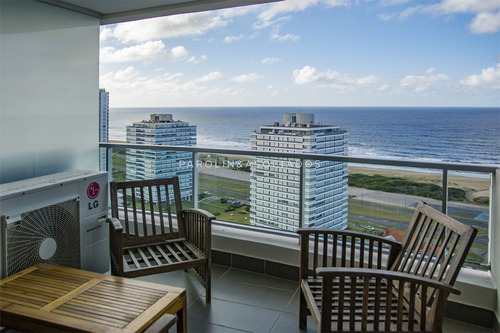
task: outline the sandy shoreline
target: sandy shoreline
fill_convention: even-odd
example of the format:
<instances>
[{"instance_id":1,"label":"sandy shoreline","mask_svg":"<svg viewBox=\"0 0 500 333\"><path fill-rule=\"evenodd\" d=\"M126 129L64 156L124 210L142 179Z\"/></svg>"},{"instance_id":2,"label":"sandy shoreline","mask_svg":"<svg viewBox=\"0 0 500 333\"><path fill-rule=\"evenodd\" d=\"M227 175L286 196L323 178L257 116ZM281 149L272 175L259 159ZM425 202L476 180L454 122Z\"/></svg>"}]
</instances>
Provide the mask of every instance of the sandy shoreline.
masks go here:
<instances>
[{"instance_id":1,"label":"sandy shoreline","mask_svg":"<svg viewBox=\"0 0 500 333\"><path fill-rule=\"evenodd\" d=\"M431 183L442 186L442 174L438 173L411 171L399 169L371 168L367 167L349 166L349 173L353 174L356 173L370 175L379 175L387 177L396 177L410 179L418 182ZM489 196L490 186L490 178L483 178L449 174L448 177L448 186L451 187L462 189L472 198L483 196Z\"/></svg>"},{"instance_id":2,"label":"sandy shoreline","mask_svg":"<svg viewBox=\"0 0 500 333\"><path fill-rule=\"evenodd\" d=\"M376 168L353 166L349 166L349 173L352 174L379 175L387 177L393 177L404 178L416 181L436 184L442 186L442 174L440 173L410 171L401 169L383 168ZM470 177L459 175L448 175L448 186L462 189L466 191L479 192L486 191L489 193L490 182L489 178ZM213 165L199 167L200 172L214 175L222 177L232 178L246 181L250 181L250 173L241 171L234 171L227 168L220 167L216 167Z\"/></svg>"}]
</instances>

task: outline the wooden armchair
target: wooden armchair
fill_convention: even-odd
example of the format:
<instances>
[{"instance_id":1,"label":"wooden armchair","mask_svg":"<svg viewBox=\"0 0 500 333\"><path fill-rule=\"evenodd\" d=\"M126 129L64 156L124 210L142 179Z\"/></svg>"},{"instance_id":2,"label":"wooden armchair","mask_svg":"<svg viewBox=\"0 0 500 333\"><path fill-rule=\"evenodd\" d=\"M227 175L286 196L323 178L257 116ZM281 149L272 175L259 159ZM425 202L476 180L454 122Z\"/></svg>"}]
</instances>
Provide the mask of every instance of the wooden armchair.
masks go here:
<instances>
[{"instance_id":1,"label":"wooden armchair","mask_svg":"<svg viewBox=\"0 0 500 333\"><path fill-rule=\"evenodd\" d=\"M210 302L211 298L211 223L215 217L211 214L200 209L182 209L178 177L171 178L122 182L114 182L110 183L112 218L108 219L110 230L110 243L111 271L113 275L128 277L134 277L176 270L190 270L206 289L206 302Z\"/></svg>"},{"instance_id":2,"label":"wooden armchair","mask_svg":"<svg viewBox=\"0 0 500 333\"><path fill-rule=\"evenodd\" d=\"M301 261L300 278L301 286L299 324L300 328L306 328L308 314L312 315L319 332L346 331L395 331L399 332L410 331L441 332L448 294L452 293L459 294L453 285L477 232L475 228L463 224L431 208L424 203L420 203L415 211L404 239L401 243L370 235L347 231L316 229L298 229L301 240Z\"/></svg>"}]
</instances>

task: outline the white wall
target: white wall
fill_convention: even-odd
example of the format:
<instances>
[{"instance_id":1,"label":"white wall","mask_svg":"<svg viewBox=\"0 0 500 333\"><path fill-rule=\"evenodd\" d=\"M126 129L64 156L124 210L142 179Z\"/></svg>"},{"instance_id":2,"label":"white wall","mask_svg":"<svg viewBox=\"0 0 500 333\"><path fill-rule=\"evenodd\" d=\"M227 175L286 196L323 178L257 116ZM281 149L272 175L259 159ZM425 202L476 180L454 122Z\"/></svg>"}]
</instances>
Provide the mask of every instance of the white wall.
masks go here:
<instances>
[{"instance_id":1,"label":"white wall","mask_svg":"<svg viewBox=\"0 0 500 333\"><path fill-rule=\"evenodd\" d=\"M2 183L74 169L99 170L98 154L98 123L99 19L31 0L0 0L0 179Z\"/></svg>"}]
</instances>

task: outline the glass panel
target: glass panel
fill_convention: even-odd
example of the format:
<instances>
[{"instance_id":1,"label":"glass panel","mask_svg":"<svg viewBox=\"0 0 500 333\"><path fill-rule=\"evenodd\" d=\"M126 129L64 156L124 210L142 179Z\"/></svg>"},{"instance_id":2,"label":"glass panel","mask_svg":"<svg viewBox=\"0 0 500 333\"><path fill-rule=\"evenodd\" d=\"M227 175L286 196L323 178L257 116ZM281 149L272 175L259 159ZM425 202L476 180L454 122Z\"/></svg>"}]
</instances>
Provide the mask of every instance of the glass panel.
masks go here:
<instances>
[{"instance_id":1,"label":"glass panel","mask_svg":"<svg viewBox=\"0 0 500 333\"><path fill-rule=\"evenodd\" d=\"M333 229L347 229L348 196L347 177L348 173L347 164L342 162L323 161L319 160L306 160L304 163L304 172L305 174L303 187L304 189L304 227L309 227Z\"/></svg>"},{"instance_id":2,"label":"glass panel","mask_svg":"<svg viewBox=\"0 0 500 333\"><path fill-rule=\"evenodd\" d=\"M300 226L300 215L301 167L302 162L298 159L294 159L274 157L256 156L252 158L251 194L250 198L252 206L251 211L251 225L294 231Z\"/></svg>"},{"instance_id":3,"label":"glass panel","mask_svg":"<svg viewBox=\"0 0 500 333\"><path fill-rule=\"evenodd\" d=\"M478 265L485 267L489 264L488 258L489 226L490 217L489 215L490 193L491 180L490 175L470 172L465 173L463 172L451 172L448 177L450 201L448 205L448 215L466 224L472 225L478 229L478 233L466 259L465 265L477 266Z\"/></svg>"},{"instance_id":4,"label":"glass panel","mask_svg":"<svg viewBox=\"0 0 500 333\"><path fill-rule=\"evenodd\" d=\"M391 167L387 168L353 165L349 166L349 229L386 237L394 237L398 242L402 240L415 209L419 201L424 201L437 210L442 211L442 171L426 169L419 171L412 171L407 169ZM489 195L490 181L488 175L465 173L449 173L448 178L448 215L464 223L478 228L478 234L466 261L471 264L485 265L488 261L487 251L488 245Z\"/></svg>"},{"instance_id":5,"label":"glass panel","mask_svg":"<svg viewBox=\"0 0 500 333\"><path fill-rule=\"evenodd\" d=\"M176 164L159 163L169 168L155 174L171 175L180 170L190 178L185 187L189 194L184 198L183 208L193 207L192 195L198 194L197 206L216 215L217 220L274 229L294 231L299 227L328 227L358 231L396 239L401 241L419 201L424 201L437 210L442 210L442 170L409 168L360 164L350 164L317 160L307 160L231 154L198 153L198 161L193 161L191 152L177 152L186 160L176 160ZM478 229L478 234L466 261L468 265L486 267L488 263L489 208L491 179L489 173L450 172L448 176L448 188L449 194L448 215L464 223L472 225ZM112 162L113 180L123 181L131 177L127 173L128 163L137 168L137 153L126 156L130 150L123 148L114 148ZM192 175L197 172L198 190L193 192ZM181 162L184 169L179 169Z\"/></svg>"},{"instance_id":6,"label":"glass panel","mask_svg":"<svg viewBox=\"0 0 500 333\"><path fill-rule=\"evenodd\" d=\"M216 216L217 220L250 225L250 157L241 155L213 154L200 153L198 163L198 176L199 182L198 207L207 210Z\"/></svg>"},{"instance_id":7,"label":"glass panel","mask_svg":"<svg viewBox=\"0 0 500 333\"><path fill-rule=\"evenodd\" d=\"M430 173L415 173L407 170L394 168L383 168L376 166L349 165L349 229L386 237L392 237L401 242L418 202L424 200L428 201L430 195L434 197L433 203L435 208L441 210L441 188L442 178L441 174Z\"/></svg>"}]
</instances>

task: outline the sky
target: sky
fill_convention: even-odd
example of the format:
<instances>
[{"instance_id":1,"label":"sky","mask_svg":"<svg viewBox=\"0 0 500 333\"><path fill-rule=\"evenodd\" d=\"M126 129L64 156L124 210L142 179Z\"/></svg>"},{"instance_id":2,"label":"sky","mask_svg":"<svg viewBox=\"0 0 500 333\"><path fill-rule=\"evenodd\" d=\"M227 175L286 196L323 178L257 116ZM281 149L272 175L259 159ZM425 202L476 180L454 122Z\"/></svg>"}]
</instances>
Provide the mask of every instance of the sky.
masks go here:
<instances>
[{"instance_id":1,"label":"sky","mask_svg":"<svg viewBox=\"0 0 500 333\"><path fill-rule=\"evenodd\" d=\"M110 92L110 107L274 106L486 106L500 107L500 0L287 0L282 2L171 16L102 26L100 34L100 87Z\"/></svg>"}]
</instances>

